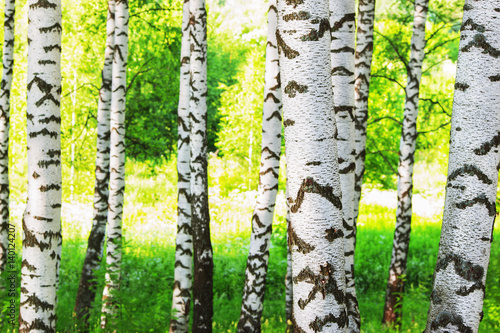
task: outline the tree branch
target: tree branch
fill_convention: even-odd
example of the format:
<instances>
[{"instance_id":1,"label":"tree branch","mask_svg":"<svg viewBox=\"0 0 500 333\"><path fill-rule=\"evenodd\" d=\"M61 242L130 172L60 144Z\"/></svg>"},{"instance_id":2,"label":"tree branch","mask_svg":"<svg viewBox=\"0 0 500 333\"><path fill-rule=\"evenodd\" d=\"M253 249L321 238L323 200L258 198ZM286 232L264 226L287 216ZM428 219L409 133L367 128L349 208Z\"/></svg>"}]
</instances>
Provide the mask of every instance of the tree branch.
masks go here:
<instances>
[{"instance_id":1,"label":"tree branch","mask_svg":"<svg viewBox=\"0 0 500 333\"><path fill-rule=\"evenodd\" d=\"M387 41L391 46L396 53L401 62L403 63L407 70L408 71L410 71L410 69L407 61L400 53L398 49L390 38L386 36L377 30L374 30L374 32L382 37L387 40Z\"/></svg>"},{"instance_id":2,"label":"tree branch","mask_svg":"<svg viewBox=\"0 0 500 333\"><path fill-rule=\"evenodd\" d=\"M393 82L400 86L404 91L407 88L397 80L393 78L383 75L376 74L372 74L371 77L373 77L382 78Z\"/></svg>"},{"instance_id":3,"label":"tree branch","mask_svg":"<svg viewBox=\"0 0 500 333\"><path fill-rule=\"evenodd\" d=\"M385 116L383 117L377 118L366 124L369 125L370 125L374 123L378 122L382 120L387 119L391 120L397 123L402 126L403 124L403 123L395 118L394 118L390 116Z\"/></svg>"},{"instance_id":4,"label":"tree branch","mask_svg":"<svg viewBox=\"0 0 500 333\"><path fill-rule=\"evenodd\" d=\"M128 92L129 90L132 86L135 80L138 76L139 75L150 71L154 68L148 68L144 70L141 69L148 64L154 57L153 57L149 59L140 67L140 68L138 72L137 71L133 77L132 77L131 81L130 81L126 91Z\"/></svg>"}]
</instances>

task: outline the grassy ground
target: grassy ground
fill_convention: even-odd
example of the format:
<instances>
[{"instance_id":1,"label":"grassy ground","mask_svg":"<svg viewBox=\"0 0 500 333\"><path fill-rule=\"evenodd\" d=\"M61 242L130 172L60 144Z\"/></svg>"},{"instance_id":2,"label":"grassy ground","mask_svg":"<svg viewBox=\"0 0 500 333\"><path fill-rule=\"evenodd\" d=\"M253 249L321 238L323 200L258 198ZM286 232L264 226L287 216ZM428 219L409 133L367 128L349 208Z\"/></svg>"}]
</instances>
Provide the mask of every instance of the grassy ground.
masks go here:
<instances>
[{"instance_id":1,"label":"grassy ground","mask_svg":"<svg viewBox=\"0 0 500 333\"><path fill-rule=\"evenodd\" d=\"M176 200L175 175L173 162L163 169L128 162L128 171L124 223L125 251L123 259L123 281L120 296L122 304L119 332L167 332L170 314L174 256ZM224 176L233 182L235 178L220 171L218 180L212 179L210 192L212 241L214 250L214 332L235 332L239 316L246 260L249 246L250 224L256 193L233 185L225 186ZM363 202L359 219L355 269L363 332L387 332L380 326L395 220L395 209L378 204ZM57 332L71 332L75 331L72 314L91 221L92 175L82 174L75 184L75 199L70 203L67 188L64 193L63 216L63 247L60 279ZM440 233L440 215L425 217L414 214L408 265L407 290L404 299L402 332L422 332L425 324ZM263 332L285 332L285 308L286 236L284 194L279 194L271 246L269 271L263 317ZM500 231L496 228L486 288L485 315L479 332L496 332L500 330L500 247L498 242ZM17 227L17 243L19 248L21 239L20 218L24 208L22 182L14 192L12 221ZM100 304L97 300L91 319L94 327L98 327ZM10 298L3 294L1 300L4 304L3 312L6 316ZM4 322L0 332L11 331L11 326ZM20 253L16 260L20 267ZM100 271L100 282L104 274ZM221 167L220 161L214 164Z\"/></svg>"}]
</instances>

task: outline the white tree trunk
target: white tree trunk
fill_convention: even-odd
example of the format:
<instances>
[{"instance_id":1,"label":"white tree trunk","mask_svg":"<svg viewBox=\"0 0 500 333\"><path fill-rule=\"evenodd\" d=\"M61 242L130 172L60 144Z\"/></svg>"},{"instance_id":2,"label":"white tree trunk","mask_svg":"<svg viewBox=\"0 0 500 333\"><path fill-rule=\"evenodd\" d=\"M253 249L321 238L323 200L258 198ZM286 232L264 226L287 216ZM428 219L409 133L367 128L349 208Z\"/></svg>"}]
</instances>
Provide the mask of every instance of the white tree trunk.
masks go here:
<instances>
[{"instance_id":1,"label":"white tree trunk","mask_svg":"<svg viewBox=\"0 0 500 333\"><path fill-rule=\"evenodd\" d=\"M110 139L110 169L108 213L107 251L106 260L107 270L105 278L106 284L103 294L103 300L101 328L115 327L118 314L118 306L115 300L115 293L120 289L120 273L122 250L122 217L124 201L125 181L125 127L126 93L127 81L126 77L128 49L128 33L129 11L128 0L115 0L115 34L114 38L115 48L112 73L112 89L110 123L111 132Z\"/></svg>"},{"instance_id":2,"label":"white tree trunk","mask_svg":"<svg viewBox=\"0 0 500 333\"><path fill-rule=\"evenodd\" d=\"M96 284L94 270L99 269L102 256L108 211L109 177L110 155L110 119L112 88L112 75L114 48L114 39L115 19L114 14L115 0L108 0L107 29L107 34L104 64L102 72L102 83L99 95L99 99L97 115L97 143L95 177L94 205L93 222L91 231L89 236L87 250L83 266L75 307L75 311L78 321L88 327L88 315L91 305L95 298L95 290Z\"/></svg>"},{"instance_id":3,"label":"white tree trunk","mask_svg":"<svg viewBox=\"0 0 500 333\"><path fill-rule=\"evenodd\" d=\"M27 103L28 183L28 200L23 219L23 244L21 278L20 313L19 318L20 332L55 332L56 320L57 289L59 277L59 270L62 239L61 232L61 180L60 109L61 79L60 61L61 49L61 4L59 0L44 1L36 0L29 0L28 21L28 98Z\"/></svg>"},{"instance_id":4,"label":"white tree trunk","mask_svg":"<svg viewBox=\"0 0 500 333\"><path fill-rule=\"evenodd\" d=\"M8 172L9 168L9 139L10 117L10 92L13 76L14 54L15 0L5 0L4 31L3 60L3 66L2 81L0 85L0 219L0 273L4 270L7 260L8 235L9 219L9 193L10 193Z\"/></svg>"},{"instance_id":5,"label":"white tree trunk","mask_svg":"<svg viewBox=\"0 0 500 333\"><path fill-rule=\"evenodd\" d=\"M451 136L447 188L440 245L434 277L434 282L427 324L425 332L478 332L479 324L483 316L482 308L495 218L495 205L498 176L500 133L500 40L498 33L500 29L500 21L498 1L476 1L466 0L460 41L451 127Z\"/></svg>"},{"instance_id":6,"label":"white tree trunk","mask_svg":"<svg viewBox=\"0 0 500 333\"><path fill-rule=\"evenodd\" d=\"M397 192L398 200L396 223L388 282L384 310L383 323L400 325L402 316L402 300L404 289L403 277L406 273L406 266L410 239L412 208L412 181L415 149L416 149L417 130L416 126L418 113L419 95L419 89L423 62L425 54L425 26L428 7L428 0L415 0L413 35L411 41L411 47L410 60L407 66L407 85L405 89L406 97L399 155L398 178Z\"/></svg>"},{"instance_id":7,"label":"white tree trunk","mask_svg":"<svg viewBox=\"0 0 500 333\"><path fill-rule=\"evenodd\" d=\"M303 1L279 1L279 29L277 33L283 88L284 119L290 211L291 222L288 232L292 256L293 288L293 318L294 332L346 332L348 319L345 302L344 243L341 191L339 176L335 118L332 111L334 107L331 81L329 3L324 0L305 0Z\"/></svg>"},{"instance_id":8,"label":"white tree trunk","mask_svg":"<svg viewBox=\"0 0 500 333\"><path fill-rule=\"evenodd\" d=\"M355 288L354 273L354 255L355 233L356 227L354 223L354 193L355 171L355 144L354 140L355 130L355 102L354 98L355 64L355 0L330 0L331 50L332 80L334 96L334 109L338 132L337 139L340 179L342 191L342 209L345 222L344 227L344 241L346 285L346 302L349 319L349 332L360 332L360 318Z\"/></svg>"},{"instance_id":9,"label":"white tree trunk","mask_svg":"<svg viewBox=\"0 0 500 333\"><path fill-rule=\"evenodd\" d=\"M180 77L180 86L178 112L178 141L177 160L178 182L178 197L176 253L174 276L174 283L172 307L172 315L170 325L170 332L187 333L189 330L189 316L191 299L192 279L193 241L191 223L191 204L190 200L191 186L190 181L191 177L190 164L190 126L189 113L190 91L189 87L190 75L190 28L189 23L190 11L190 1L186 0L183 6L182 33Z\"/></svg>"},{"instance_id":10,"label":"white tree trunk","mask_svg":"<svg viewBox=\"0 0 500 333\"><path fill-rule=\"evenodd\" d=\"M373 36L375 13L375 0L359 0L358 15L357 35L355 59L355 115L356 119L355 124L355 148L356 152L355 161L356 166L355 175L354 210L354 231L356 231L356 223L359 212L359 206L361 195L361 191L365 169L366 142L368 111L369 89L371 74L371 67L373 51ZM356 237L354 237L355 243L356 245Z\"/></svg>"},{"instance_id":11,"label":"white tree trunk","mask_svg":"<svg viewBox=\"0 0 500 333\"><path fill-rule=\"evenodd\" d=\"M194 314L192 331L196 333L201 332L212 332L213 300L213 253L210 238L210 221L208 199L207 158L207 106L206 102L207 90L207 20L207 15L204 0L190 0L191 51L190 60L190 102L189 106L191 125L190 137L191 159L191 199L193 238L194 262L193 297L194 306L193 310Z\"/></svg>"},{"instance_id":12,"label":"white tree trunk","mask_svg":"<svg viewBox=\"0 0 500 333\"><path fill-rule=\"evenodd\" d=\"M262 126L262 143L260 171L260 177L257 200L252 219L252 230L250 246L246 270L241 314L238 326L238 332L261 332L261 317L262 313L269 256L269 251L274 211L278 189L279 162L281 150L282 106L281 101L282 97L281 88L278 51L276 38L277 18L276 0L270 0L268 15L268 33L266 55L266 64Z\"/></svg>"}]
</instances>

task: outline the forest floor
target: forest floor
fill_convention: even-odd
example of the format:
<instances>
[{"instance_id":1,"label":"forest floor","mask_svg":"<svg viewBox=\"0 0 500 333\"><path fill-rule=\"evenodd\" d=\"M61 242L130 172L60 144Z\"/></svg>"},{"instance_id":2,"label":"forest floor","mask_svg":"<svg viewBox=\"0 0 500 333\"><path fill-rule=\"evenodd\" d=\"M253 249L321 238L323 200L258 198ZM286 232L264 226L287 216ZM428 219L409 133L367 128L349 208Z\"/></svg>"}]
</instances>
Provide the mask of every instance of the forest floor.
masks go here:
<instances>
[{"instance_id":1,"label":"forest floor","mask_svg":"<svg viewBox=\"0 0 500 333\"><path fill-rule=\"evenodd\" d=\"M137 166L127 178L124 218L124 236L125 242L122 269L122 288L119 296L122 304L118 332L166 332L170 316L174 261L176 218L175 172L151 174ZM232 190L223 195L220 186L212 186L210 190L211 228L214 257L214 332L235 332L239 316L251 225L251 218L257 191ZM364 190L358 225L355 269L357 290L362 322L362 332L391 332L380 325L395 222L396 193L370 187ZM408 264L407 286L403 306L403 332L422 332L425 326L433 275L439 243L442 209L444 202L444 177L439 175L431 178L416 176L411 242ZM92 197L87 194L76 194L72 201L67 194L63 204L63 247L60 280L58 314L58 332L74 332L75 328L72 314L92 218ZM285 325L286 228L285 220L286 210L284 192L279 192L271 244L269 269L262 324L262 332L285 332ZM486 288L485 313L479 332L500 332L500 244L500 228L496 227ZM16 224L18 248L21 240L21 217L26 205L22 200L12 201L11 208L12 221ZM98 327L101 301L97 300L91 318L93 327ZM102 268L97 275L102 289L103 273ZM0 332L9 332L10 325L3 325ZM5 312L9 299L2 297ZM16 262L22 261L19 254Z\"/></svg>"}]
</instances>

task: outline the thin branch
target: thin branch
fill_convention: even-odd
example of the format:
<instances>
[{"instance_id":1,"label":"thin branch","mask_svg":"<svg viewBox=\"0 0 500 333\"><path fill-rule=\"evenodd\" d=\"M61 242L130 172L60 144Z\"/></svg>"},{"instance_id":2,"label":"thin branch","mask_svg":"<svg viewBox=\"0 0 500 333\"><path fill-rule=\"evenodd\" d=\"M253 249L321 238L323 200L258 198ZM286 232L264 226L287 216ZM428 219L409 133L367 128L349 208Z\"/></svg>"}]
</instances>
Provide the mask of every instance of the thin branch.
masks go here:
<instances>
[{"instance_id":1,"label":"thin branch","mask_svg":"<svg viewBox=\"0 0 500 333\"><path fill-rule=\"evenodd\" d=\"M90 86L94 88L98 91L100 90L97 86L91 83L86 83L82 85L77 88L76 90L77 91L87 86ZM73 90L68 93L60 97L63 98L64 98L70 95L75 92L75 90Z\"/></svg>"},{"instance_id":2,"label":"thin branch","mask_svg":"<svg viewBox=\"0 0 500 333\"><path fill-rule=\"evenodd\" d=\"M402 126L403 124L403 123L395 118L394 118L390 116L385 116L383 117L377 118L366 124L369 125L370 125L374 123L378 122L382 120L387 119L391 120L397 123Z\"/></svg>"},{"instance_id":3,"label":"thin branch","mask_svg":"<svg viewBox=\"0 0 500 333\"><path fill-rule=\"evenodd\" d=\"M425 56L429 55L430 54L436 50L438 48L448 43L459 39L461 37L457 37L450 39L446 40L443 42L436 45L432 48L426 52L425 51Z\"/></svg>"},{"instance_id":4,"label":"thin branch","mask_svg":"<svg viewBox=\"0 0 500 333\"><path fill-rule=\"evenodd\" d=\"M448 60L450 60L445 58L445 59L439 61L433 64L427 68L421 73L424 74L431 70L431 69Z\"/></svg>"},{"instance_id":5,"label":"thin branch","mask_svg":"<svg viewBox=\"0 0 500 333\"><path fill-rule=\"evenodd\" d=\"M374 30L374 34L375 33L381 36L388 41L388 42L396 53L401 62L403 63L407 70L408 72L410 69L407 60L401 55L397 47L396 47L391 39L383 34L377 30Z\"/></svg>"},{"instance_id":6,"label":"thin branch","mask_svg":"<svg viewBox=\"0 0 500 333\"><path fill-rule=\"evenodd\" d=\"M443 113L447 115L447 116L451 118L451 116L442 105L439 101L435 101L429 98L420 98L421 102L422 101L430 102L432 106L437 105L441 108L442 112Z\"/></svg>"},{"instance_id":7,"label":"thin branch","mask_svg":"<svg viewBox=\"0 0 500 333\"><path fill-rule=\"evenodd\" d=\"M133 17L139 16L141 14L150 12L163 11L170 11L173 9L169 8L164 8L160 6L157 8L152 8L139 12L135 13L130 15L131 19Z\"/></svg>"},{"instance_id":8,"label":"thin branch","mask_svg":"<svg viewBox=\"0 0 500 333\"><path fill-rule=\"evenodd\" d=\"M141 69L148 64L154 57L153 57L149 59L141 66L141 67L138 72L137 71L133 77L132 77L131 81L130 81L126 91L128 92L131 87L133 84L135 80L138 76L139 75L150 71L154 68L148 68L144 70Z\"/></svg>"},{"instance_id":9,"label":"thin branch","mask_svg":"<svg viewBox=\"0 0 500 333\"><path fill-rule=\"evenodd\" d=\"M376 74L372 74L371 77L373 77L382 78L393 82L400 86L404 91L407 88L397 80L393 78L383 75Z\"/></svg>"},{"instance_id":10,"label":"thin branch","mask_svg":"<svg viewBox=\"0 0 500 333\"><path fill-rule=\"evenodd\" d=\"M425 131L417 131L417 135L424 134L424 135L429 133L434 132L450 124L451 122L452 121L447 121L449 122L444 123L437 127L433 129Z\"/></svg>"},{"instance_id":11,"label":"thin branch","mask_svg":"<svg viewBox=\"0 0 500 333\"><path fill-rule=\"evenodd\" d=\"M368 154L376 154L380 155L391 169L394 174L397 174L397 172L393 167L390 162L387 158L383 153L384 151L393 152L395 151L385 150L378 150L376 151L372 151L365 153Z\"/></svg>"}]
</instances>

